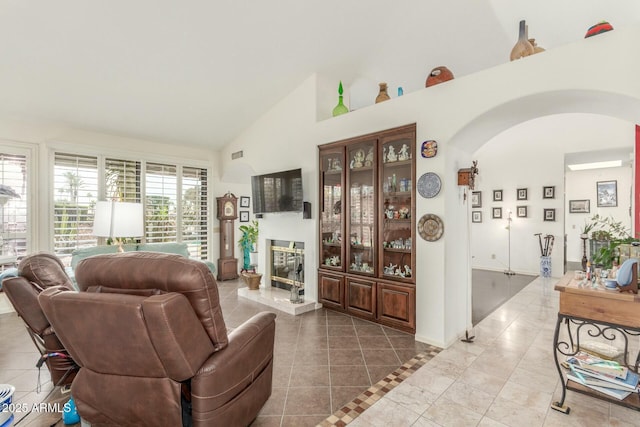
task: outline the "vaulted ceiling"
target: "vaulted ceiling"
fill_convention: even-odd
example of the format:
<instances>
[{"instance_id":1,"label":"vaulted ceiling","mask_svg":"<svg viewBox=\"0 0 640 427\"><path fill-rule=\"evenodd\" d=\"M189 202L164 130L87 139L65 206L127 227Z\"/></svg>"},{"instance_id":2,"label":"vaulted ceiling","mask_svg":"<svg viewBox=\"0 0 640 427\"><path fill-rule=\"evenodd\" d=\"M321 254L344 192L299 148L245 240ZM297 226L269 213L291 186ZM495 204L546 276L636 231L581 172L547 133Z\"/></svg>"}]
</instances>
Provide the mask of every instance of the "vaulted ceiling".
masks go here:
<instances>
[{"instance_id":1,"label":"vaulted ceiling","mask_svg":"<svg viewBox=\"0 0 640 427\"><path fill-rule=\"evenodd\" d=\"M640 1L564 0L523 1L519 0L403 0L395 2L381 0L321 1L282 0L270 1L214 0L113 0L100 2L83 0L0 0L0 118L55 124L101 132L216 149L226 144L314 72L342 81L347 88L354 81L388 82L390 87L403 86L405 93L423 89L426 76L435 66L446 65L458 78L509 61L509 53L517 38L519 20L526 18L530 36L546 50L582 39L590 26L605 19L615 28L640 25Z\"/></svg>"}]
</instances>

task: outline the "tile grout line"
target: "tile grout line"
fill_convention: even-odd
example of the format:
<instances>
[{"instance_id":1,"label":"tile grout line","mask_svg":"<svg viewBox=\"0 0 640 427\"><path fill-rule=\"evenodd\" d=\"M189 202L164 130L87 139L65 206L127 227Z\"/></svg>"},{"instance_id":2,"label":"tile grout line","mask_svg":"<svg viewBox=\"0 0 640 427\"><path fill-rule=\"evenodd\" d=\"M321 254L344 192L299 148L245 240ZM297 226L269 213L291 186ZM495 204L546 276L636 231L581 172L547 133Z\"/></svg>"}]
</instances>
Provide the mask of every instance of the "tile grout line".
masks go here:
<instances>
[{"instance_id":1,"label":"tile grout line","mask_svg":"<svg viewBox=\"0 0 640 427\"><path fill-rule=\"evenodd\" d=\"M317 425L317 427L343 427L351 422L383 396L405 380L442 350L438 347L430 346L430 349L424 351L418 354L361 394L352 401L346 404L339 410L335 412L329 417Z\"/></svg>"}]
</instances>

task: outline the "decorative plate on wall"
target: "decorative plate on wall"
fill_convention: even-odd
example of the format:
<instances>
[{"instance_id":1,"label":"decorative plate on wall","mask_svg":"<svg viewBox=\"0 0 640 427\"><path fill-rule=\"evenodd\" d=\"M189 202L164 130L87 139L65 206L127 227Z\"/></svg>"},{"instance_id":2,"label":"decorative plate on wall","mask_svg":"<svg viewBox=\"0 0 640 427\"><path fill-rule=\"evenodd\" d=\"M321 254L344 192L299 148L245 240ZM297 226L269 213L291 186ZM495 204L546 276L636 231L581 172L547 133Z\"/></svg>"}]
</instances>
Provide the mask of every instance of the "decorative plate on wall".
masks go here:
<instances>
[{"instance_id":1,"label":"decorative plate on wall","mask_svg":"<svg viewBox=\"0 0 640 427\"><path fill-rule=\"evenodd\" d=\"M424 214L421 218L418 224L418 232L423 239L427 241L435 241L439 240L442 236L444 231L444 225L441 219L437 215L431 214Z\"/></svg>"},{"instance_id":2,"label":"decorative plate on wall","mask_svg":"<svg viewBox=\"0 0 640 427\"><path fill-rule=\"evenodd\" d=\"M441 181L438 175L432 172L427 172L420 177L417 184L417 188L420 195L426 198L432 198L436 196L440 191L441 187Z\"/></svg>"}]
</instances>

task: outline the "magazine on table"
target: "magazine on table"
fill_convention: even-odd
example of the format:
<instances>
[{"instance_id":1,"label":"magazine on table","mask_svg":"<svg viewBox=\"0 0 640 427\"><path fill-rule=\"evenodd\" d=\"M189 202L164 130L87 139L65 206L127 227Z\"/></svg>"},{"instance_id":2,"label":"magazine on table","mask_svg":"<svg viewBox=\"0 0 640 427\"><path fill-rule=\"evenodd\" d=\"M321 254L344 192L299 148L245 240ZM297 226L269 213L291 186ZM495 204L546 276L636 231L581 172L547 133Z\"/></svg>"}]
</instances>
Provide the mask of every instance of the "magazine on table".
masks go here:
<instances>
[{"instance_id":1,"label":"magazine on table","mask_svg":"<svg viewBox=\"0 0 640 427\"><path fill-rule=\"evenodd\" d=\"M584 351L580 351L574 355L567 358L567 362L581 367L582 368L614 376L623 380L626 379L628 368L615 361L606 360Z\"/></svg>"},{"instance_id":2,"label":"magazine on table","mask_svg":"<svg viewBox=\"0 0 640 427\"><path fill-rule=\"evenodd\" d=\"M589 384L585 377L581 378L577 376L571 372L567 372L567 379L583 385L589 388L619 400L623 400L630 395L633 391L624 390L608 387L604 387L596 385Z\"/></svg>"},{"instance_id":3,"label":"magazine on table","mask_svg":"<svg viewBox=\"0 0 640 427\"><path fill-rule=\"evenodd\" d=\"M582 368L578 365L569 363L569 366L574 377L582 378L581 379L580 383L587 385L587 379L594 378L609 383L611 388L615 387L616 388L633 392L638 390L639 375L632 371L628 371L625 379L623 380L614 376Z\"/></svg>"}]
</instances>

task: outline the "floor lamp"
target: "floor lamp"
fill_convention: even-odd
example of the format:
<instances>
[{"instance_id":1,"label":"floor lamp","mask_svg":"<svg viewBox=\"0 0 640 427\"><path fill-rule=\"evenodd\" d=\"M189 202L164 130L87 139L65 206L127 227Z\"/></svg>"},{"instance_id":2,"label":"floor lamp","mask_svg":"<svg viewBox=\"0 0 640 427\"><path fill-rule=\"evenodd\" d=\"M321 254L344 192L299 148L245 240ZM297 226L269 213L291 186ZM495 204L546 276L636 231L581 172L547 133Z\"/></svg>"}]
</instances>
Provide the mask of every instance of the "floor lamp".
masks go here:
<instances>
[{"instance_id":1,"label":"floor lamp","mask_svg":"<svg viewBox=\"0 0 640 427\"><path fill-rule=\"evenodd\" d=\"M511 275L515 275L515 272L511 270L510 260L511 252L510 246L511 240L511 233L512 215L512 211L508 209L508 219L507 217L508 224L506 228L507 228L508 232L508 269L503 273L510 276Z\"/></svg>"},{"instance_id":2,"label":"floor lamp","mask_svg":"<svg viewBox=\"0 0 640 427\"><path fill-rule=\"evenodd\" d=\"M140 237L144 235L144 224L143 205L140 203L135 203L108 201L97 201L95 208L93 235L97 237L104 237L113 239L118 246L118 252L124 252L122 245L122 238Z\"/></svg>"}]
</instances>

